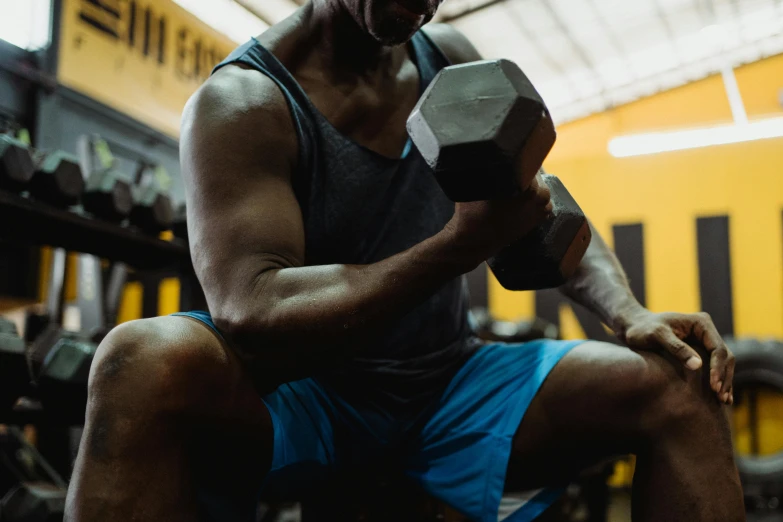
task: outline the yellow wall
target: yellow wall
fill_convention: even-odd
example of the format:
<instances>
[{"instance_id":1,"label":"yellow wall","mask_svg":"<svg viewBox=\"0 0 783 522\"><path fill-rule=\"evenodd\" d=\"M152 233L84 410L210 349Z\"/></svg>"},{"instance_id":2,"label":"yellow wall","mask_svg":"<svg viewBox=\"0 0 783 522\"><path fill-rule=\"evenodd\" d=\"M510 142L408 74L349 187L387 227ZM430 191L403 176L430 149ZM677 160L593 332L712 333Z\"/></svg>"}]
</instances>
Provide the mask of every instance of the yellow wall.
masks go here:
<instances>
[{"instance_id":1,"label":"yellow wall","mask_svg":"<svg viewBox=\"0 0 783 522\"><path fill-rule=\"evenodd\" d=\"M781 215L783 211L783 138L628 158L612 158L606 149L610 138L621 135L660 130L673 130L731 122L731 113L720 76L712 77L559 127L557 144L544 167L560 177L610 245L612 224L644 223L644 235L647 305L653 310L691 312L699 309L695 218L713 215L729 215L735 335L783 337L783 235ZM782 115L778 95L783 86L783 54L741 68L735 73L750 119ZM500 318L513 319L534 314L533 295L506 292L492 279L490 286L490 308Z\"/></svg>"}]
</instances>

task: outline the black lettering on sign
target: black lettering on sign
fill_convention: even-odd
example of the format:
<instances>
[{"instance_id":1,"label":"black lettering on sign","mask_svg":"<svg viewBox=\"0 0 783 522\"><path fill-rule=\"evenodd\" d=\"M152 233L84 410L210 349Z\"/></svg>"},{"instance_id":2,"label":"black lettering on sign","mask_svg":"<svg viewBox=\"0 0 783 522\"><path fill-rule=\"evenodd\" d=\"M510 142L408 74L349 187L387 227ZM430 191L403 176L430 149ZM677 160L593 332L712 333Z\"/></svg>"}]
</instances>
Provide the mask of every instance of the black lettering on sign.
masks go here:
<instances>
[{"instance_id":1,"label":"black lettering on sign","mask_svg":"<svg viewBox=\"0 0 783 522\"><path fill-rule=\"evenodd\" d=\"M176 56L175 71L179 77L189 80L196 80L201 82L207 79L215 65L219 62L219 52L216 48L214 43L195 36L189 31L187 27L182 27L177 31Z\"/></svg>"},{"instance_id":2,"label":"black lettering on sign","mask_svg":"<svg viewBox=\"0 0 783 522\"><path fill-rule=\"evenodd\" d=\"M129 6L128 38L129 47L133 48L135 44L135 37L137 14L137 4L135 0L131 0Z\"/></svg>"},{"instance_id":3,"label":"black lettering on sign","mask_svg":"<svg viewBox=\"0 0 783 522\"><path fill-rule=\"evenodd\" d=\"M175 68L177 75L188 80L190 77L187 64L189 60L190 51L188 46L189 32L186 27L181 27L177 33L177 47Z\"/></svg>"},{"instance_id":4,"label":"black lettering on sign","mask_svg":"<svg viewBox=\"0 0 783 522\"><path fill-rule=\"evenodd\" d=\"M165 18L161 17L158 24L158 63L162 65L165 61L166 22Z\"/></svg>"},{"instance_id":5,"label":"black lettering on sign","mask_svg":"<svg viewBox=\"0 0 783 522\"><path fill-rule=\"evenodd\" d=\"M615 253L628 277L630 287L635 297L642 305L646 307L646 288L643 234L643 224L630 224L613 226L614 246Z\"/></svg>"},{"instance_id":6,"label":"black lettering on sign","mask_svg":"<svg viewBox=\"0 0 783 522\"><path fill-rule=\"evenodd\" d=\"M149 50L151 38L151 10L148 6L144 13L143 46L142 52L145 56L149 56Z\"/></svg>"},{"instance_id":7,"label":"black lettering on sign","mask_svg":"<svg viewBox=\"0 0 783 522\"><path fill-rule=\"evenodd\" d=\"M121 20L120 10L118 7L117 0L82 0L79 15L80 19L87 24L106 35L119 40Z\"/></svg>"},{"instance_id":8,"label":"black lettering on sign","mask_svg":"<svg viewBox=\"0 0 783 522\"><path fill-rule=\"evenodd\" d=\"M701 302L701 309L710 314L715 325L721 335L730 336L734 335L733 308L733 299L731 283L731 275L729 233L729 216L724 216L697 218L697 240L699 279Z\"/></svg>"}]
</instances>

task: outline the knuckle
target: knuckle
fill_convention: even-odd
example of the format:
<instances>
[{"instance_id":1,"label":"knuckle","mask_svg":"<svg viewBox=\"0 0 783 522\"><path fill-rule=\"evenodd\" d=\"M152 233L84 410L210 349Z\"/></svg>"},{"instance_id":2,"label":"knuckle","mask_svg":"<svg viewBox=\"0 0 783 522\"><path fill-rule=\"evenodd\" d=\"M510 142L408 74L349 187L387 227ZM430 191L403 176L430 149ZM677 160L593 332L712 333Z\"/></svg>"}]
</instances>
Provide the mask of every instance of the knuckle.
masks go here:
<instances>
[{"instance_id":1,"label":"knuckle","mask_svg":"<svg viewBox=\"0 0 783 522\"><path fill-rule=\"evenodd\" d=\"M703 311L696 314L698 318L706 323L710 323L712 322L711 315L708 313Z\"/></svg>"},{"instance_id":2,"label":"knuckle","mask_svg":"<svg viewBox=\"0 0 783 522\"><path fill-rule=\"evenodd\" d=\"M654 326L651 332L655 337L661 338L665 336L668 330L668 327L662 324L657 324L659 325Z\"/></svg>"}]
</instances>

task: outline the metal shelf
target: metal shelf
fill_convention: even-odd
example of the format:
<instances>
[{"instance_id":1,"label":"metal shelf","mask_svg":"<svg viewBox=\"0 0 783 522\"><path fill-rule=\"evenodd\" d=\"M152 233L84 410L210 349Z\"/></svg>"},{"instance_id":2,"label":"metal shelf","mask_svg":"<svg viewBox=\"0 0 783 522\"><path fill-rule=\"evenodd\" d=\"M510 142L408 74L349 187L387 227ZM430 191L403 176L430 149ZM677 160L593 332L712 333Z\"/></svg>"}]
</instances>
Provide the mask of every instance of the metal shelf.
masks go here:
<instances>
[{"instance_id":1,"label":"metal shelf","mask_svg":"<svg viewBox=\"0 0 783 522\"><path fill-rule=\"evenodd\" d=\"M179 268L190 263L188 245L182 240L165 241L145 235L133 228L113 224L65 210L58 209L15 194L0 191L0 240L63 248L69 251L82 252L125 263L138 269L150 269Z\"/></svg>"}]
</instances>

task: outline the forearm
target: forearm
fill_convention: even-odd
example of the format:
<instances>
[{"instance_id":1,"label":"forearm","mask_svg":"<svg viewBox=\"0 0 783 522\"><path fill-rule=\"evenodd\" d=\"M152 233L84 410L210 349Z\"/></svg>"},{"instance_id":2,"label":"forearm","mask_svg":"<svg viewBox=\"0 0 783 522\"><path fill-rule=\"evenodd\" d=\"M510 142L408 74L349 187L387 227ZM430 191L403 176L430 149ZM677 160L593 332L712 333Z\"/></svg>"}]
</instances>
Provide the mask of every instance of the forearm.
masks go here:
<instances>
[{"instance_id":1,"label":"forearm","mask_svg":"<svg viewBox=\"0 0 783 522\"><path fill-rule=\"evenodd\" d=\"M382 334L385 329L450 281L471 270L483 260L483 255L468 246L460 246L448 229L403 252L377 263L366 265L336 265L275 268L263 271L254 285L255 289L244 297L233 301L230 312L220 315L234 318L217 325L228 330L231 340L244 355L251 356L261 351L277 365L289 367L303 361L332 360L361 348L366 340Z\"/></svg>"},{"instance_id":2,"label":"forearm","mask_svg":"<svg viewBox=\"0 0 783 522\"><path fill-rule=\"evenodd\" d=\"M591 224L592 240L573 278L560 288L563 293L586 307L598 316L622 338L631 318L645 310L633 295L628 283L627 277L617 258Z\"/></svg>"}]
</instances>

